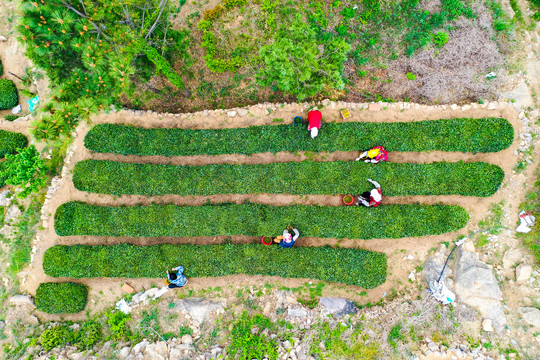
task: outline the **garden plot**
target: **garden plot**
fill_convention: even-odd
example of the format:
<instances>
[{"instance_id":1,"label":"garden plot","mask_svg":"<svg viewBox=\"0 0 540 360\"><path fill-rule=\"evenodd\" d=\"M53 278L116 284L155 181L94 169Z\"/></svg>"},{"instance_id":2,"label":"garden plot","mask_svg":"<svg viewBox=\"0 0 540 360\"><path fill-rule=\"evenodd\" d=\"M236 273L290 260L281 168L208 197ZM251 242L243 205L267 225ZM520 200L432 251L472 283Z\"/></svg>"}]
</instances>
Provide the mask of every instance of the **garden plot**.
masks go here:
<instances>
[{"instance_id":1,"label":"garden plot","mask_svg":"<svg viewBox=\"0 0 540 360\"><path fill-rule=\"evenodd\" d=\"M43 267L46 274L55 277L84 278L94 277L101 278L156 278L162 276L165 270L175 267L181 262L187 277L214 277L238 274L276 276L287 278L307 278L358 286L368 289L376 287L385 282L387 270L387 256L380 253L357 249L322 247L297 247L285 251L277 246L263 246L259 244L228 244L200 246L196 245L175 245L169 244L149 246L135 246L127 244L106 246L89 246L85 245L63 246L55 246L48 249L44 257ZM124 259L120 263L116 259Z\"/></svg>"},{"instance_id":2,"label":"garden plot","mask_svg":"<svg viewBox=\"0 0 540 360\"><path fill-rule=\"evenodd\" d=\"M465 228L469 212L473 220L478 222L489 204L501 199L500 191L491 197L462 197L454 195L432 196L425 195L388 197L386 205L376 209L362 209L358 207L340 207L341 196L323 195L246 194L216 195L205 196L215 205L200 206L206 201L203 196L192 196L164 195L161 199L130 195L119 196L81 192L73 186L71 173L76 163L91 159L148 163L158 162L167 163L166 157L139 157L135 155L129 157L108 153L99 154L83 148L83 139L89 130L82 125L73 146L78 149L64 172L66 176L65 185L53 197L44 210L55 215L57 208L61 212L75 199L80 216L76 218L82 222L90 220L96 224L102 221L102 211L108 212L123 209L128 212L153 207L157 209L160 205L136 206L140 204L150 205L154 202L163 204L162 208L180 208L184 211L218 211L219 207L241 206L261 206L261 204L241 204L245 199L266 204L266 208L301 208L297 204L316 205L320 208L343 211L373 210L374 214L387 207L391 210L394 204L406 210L408 203L419 209L428 207L417 203L433 204L446 203L460 206L437 205L433 207L449 210L447 214L440 217L445 221L450 218L454 223L449 225L463 229L434 236L419 236L390 240L379 237L368 240L329 238L305 235L302 229L298 249L303 248L325 249L324 245L340 246L336 248L361 248L385 254L388 258L388 281L368 291L366 298L355 298L358 302L378 301L384 292L395 286L395 281L405 279L411 270L408 261L403 261L405 251L420 258L431 248L443 241L451 242L458 235L466 233L470 227ZM189 244L201 249L207 248L201 244L216 246L231 237L234 244L239 245L253 242L259 235L239 235L201 236L199 231L194 237L187 236L159 237L148 236L80 235L55 236L56 221L52 218L46 222L32 266L36 270L23 286L33 294L39 283L61 280L42 274L43 255L47 249L58 244L68 245L68 251L55 254L60 262L63 256L80 250L71 250L71 246L80 243L95 245L127 243L146 246L136 248L143 252L152 251L150 245L179 244ZM164 116L157 114L131 115L128 111L95 118L97 124L108 122L149 127L216 129L243 128L247 124L274 127L272 117L289 118L290 114L298 113L297 103L277 110L271 115L262 116L257 107L251 108L252 118L227 118L226 114L220 117L218 111L207 117L200 113L189 116ZM270 282L283 286L294 287L306 282L305 278L288 278L280 274L276 276L264 275L262 271L259 275L238 274L203 278L190 276L190 288L201 289L210 286L230 286ZM496 153L475 154L437 151L433 152L409 152L415 162L477 160L498 165L506 174L512 167L512 148ZM369 121L393 123L407 121L418 123L442 116L434 108L401 110L390 103L389 110L380 112L352 111L352 122ZM126 278L81 278L77 281L89 286L89 297L99 301L91 306L92 311L103 307L103 300L109 303L121 294L119 286ZM241 154L231 155L178 156L167 161L179 165L189 164L208 165L223 162L223 156L233 165L236 157L243 159ZM244 156L249 164L257 165L258 160L265 164L272 164L275 160L289 163L308 158L309 151L294 160L295 154L281 153L277 157L271 153ZM492 115L514 120L515 114L506 109L491 111L477 109L463 112L462 116L469 118L485 118ZM327 286L330 296L349 296L349 291L358 291L356 286L330 282ZM355 152L344 152L333 158L335 153L327 155L316 155L321 162L340 160L353 160L359 149L355 148ZM129 282L138 288L162 283L161 279L142 277ZM261 228L261 235L274 235L282 231L283 224L274 223L275 228ZM106 215L111 220L106 231L115 231L113 227L122 228L120 222L129 218L115 220L114 216ZM337 118L339 109L323 109L323 116L327 119ZM399 233L409 219L401 218L389 232ZM72 220L65 219L59 224L69 231L77 228L80 224L68 224ZM448 117L460 116L459 112L449 110L443 113ZM407 152L393 152L397 156L407 162ZM140 226L137 230L149 231L155 224L147 223L148 227ZM257 244L247 244L263 251L268 251L267 247ZM97 213L88 213L87 206L96 208ZM232 201L238 204L224 204L215 206L225 201ZM132 213L131 220L144 217ZM166 210L167 215L174 214L177 210ZM162 270L155 274L149 275L162 277ZM153 223L166 221L162 216ZM449 231L446 223L440 230ZM118 251L108 246L105 251ZM234 217L223 210L228 218ZM83 221L83 213L89 216Z\"/></svg>"},{"instance_id":3,"label":"garden plot","mask_svg":"<svg viewBox=\"0 0 540 360\"><path fill-rule=\"evenodd\" d=\"M503 169L495 165L484 163L440 163L424 164L382 163L375 166L361 162L313 162L281 163L250 165L230 165L180 166L157 164L139 164L92 160L86 160L75 164L73 180L76 189L83 191L119 195L140 195L151 196L172 194L185 195L243 194L258 193L287 194L305 195L310 194L328 195L355 194L362 192L362 187L368 188L368 183L362 183L361 179L375 178L381 185L385 196L434 195L490 196L497 191L504 177Z\"/></svg>"}]
</instances>

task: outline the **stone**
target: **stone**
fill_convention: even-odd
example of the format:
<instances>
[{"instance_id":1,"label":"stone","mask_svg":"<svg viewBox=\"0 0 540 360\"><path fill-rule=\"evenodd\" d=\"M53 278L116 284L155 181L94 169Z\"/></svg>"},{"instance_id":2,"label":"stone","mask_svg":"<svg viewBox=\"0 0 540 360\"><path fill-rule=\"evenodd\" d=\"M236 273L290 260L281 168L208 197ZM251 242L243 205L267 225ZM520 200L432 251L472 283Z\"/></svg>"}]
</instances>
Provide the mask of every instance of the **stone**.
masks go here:
<instances>
[{"instance_id":1,"label":"stone","mask_svg":"<svg viewBox=\"0 0 540 360\"><path fill-rule=\"evenodd\" d=\"M182 355L182 350L181 350L177 348L171 348L169 354L169 359L180 359L184 358Z\"/></svg>"},{"instance_id":2,"label":"stone","mask_svg":"<svg viewBox=\"0 0 540 360\"><path fill-rule=\"evenodd\" d=\"M11 203L11 192L8 190L7 190L0 193L0 206L9 206Z\"/></svg>"},{"instance_id":3,"label":"stone","mask_svg":"<svg viewBox=\"0 0 540 360\"><path fill-rule=\"evenodd\" d=\"M136 355L137 354L141 353L149 344L149 342L145 340L135 345L132 350L132 353Z\"/></svg>"},{"instance_id":4,"label":"stone","mask_svg":"<svg viewBox=\"0 0 540 360\"><path fill-rule=\"evenodd\" d=\"M126 283L122 285L122 290L130 294L134 293L135 292L134 288L130 285Z\"/></svg>"},{"instance_id":5,"label":"stone","mask_svg":"<svg viewBox=\"0 0 540 360\"><path fill-rule=\"evenodd\" d=\"M496 102L490 102L487 107L488 110L496 110L498 105L497 104Z\"/></svg>"},{"instance_id":6,"label":"stone","mask_svg":"<svg viewBox=\"0 0 540 360\"><path fill-rule=\"evenodd\" d=\"M427 284L433 281L437 281L440 275L446 259L446 247L443 245L441 245L436 253L426 259L423 266L423 276ZM443 275L443 281L447 278L451 272L449 267L447 267Z\"/></svg>"},{"instance_id":7,"label":"stone","mask_svg":"<svg viewBox=\"0 0 540 360\"><path fill-rule=\"evenodd\" d=\"M489 332L493 332L494 330L493 326L492 325L492 321L489 319L485 319L482 324L482 327L484 331Z\"/></svg>"},{"instance_id":8,"label":"stone","mask_svg":"<svg viewBox=\"0 0 540 360\"><path fill-rule=\"evenodd\" d=\"M521 252L518 248L514 250L510 250L505 253L503 257L503 268L507 269L511 269L517 262L521 261L523 257Z\"/></svg>"},{"instance_id":9,"label":"stone","mask_svg":"<svg viewBox=\"0 0 540 360\"><path fill-rule=\"evenodd\" d=\"M536 308L532 307L523 307L518 309L520 310L519 311L522 315L524 320L529 324L536 327L540 327L540 310Z\"/></svg>"},{"instance_id":10,"label":"stone","mask_svg":"<svg viewBox=\"0 0 540 360\"><path fill-rule=\"evenodd\" d=\"M227 115L230 117L235 117L237 113L237 111L233 110L231 110L227 112Z\"/></svg>"},{"instance_id":11,"label":"stone","mask_svg":"<svg viewBox=\"0 0 540 360\"><path fill-rule=\"evenodd\" d=\"M129 348L131 347L126 346L121 349L118 355L121 358L126 358L129 354L131 349Z\"/></svg>"},{"instance_id":12,"label":"stone","mask_svg":"<svg viewBox=\"0 0 540 360\"><path fill-rule=\"evenodd\" d=\"M322 101L322 105L324 106L328 106L330 104L330 100L329 99L325 99Z\"/></svg>"},{"instance_id":13,"label":"stone","mask_svg":"<svg viewBox=\"0 0 540 360\"><path fill-rule=\"evenodd\" d=\"M324 314L331 314L337 316L342 316L348 314L353 314L357 313L357 309L352 301L342 298L321 297L319 302L319 306L320 305Z\"/></svg>"},{"instance_id":14,"label":"stone","mask_svg":"<svg viewBox=\"0 0 540 360\"><path fill-rule=\"evenodd\" d=\"M471 109L471 105L466 105L462 106L462 111L466 111Z\"/></svg>"},{"instance_id":15,"label":"stone","mask_svg":"<svg viewBox=\"0 0 540 360\"><path fill-rule=\"evenodd\" d=\"M0 321L0 330L4 329L5 325L5 322L4 321Z\"/></svg>"},{"instance_id":16,"label":"stone","mask_svg":"<svg viewBox=\"0 0 540 360\"><path fill-rule=\"evenodd\" d=\"M370 103L368 107L368 110L371 111L380 111L381 109L381 105L378 103Z\"/></svg>"},{"instance_id":17,"label":"stone","mask_svg":"<svg viewBox=\"0 0 540 360\"><path fill-rule=\"evenodd\" d=\"M165 341L161 341L151 344L150 344L146 347L144 351L145 353L144 359L147 360L166 360L168 356L169 351L168 350L167 344Z\"/></svg>"},{"instance_id":18,"label":"stone","mask_svg":"<svg viewBox=\"0 0 540 360\"><path fill-rule=\"evenodd\" d=\"M3 36L0 36L0 41L4 41L2 42L7 41L7 37Z\"/></svg>"},{"instance_id":19,"label":"stone","mask_svg":"<svg viewBox=\"0 0 540 360\"><path fill-rule=\"evenodd\" d=\"M196 321L199 323L202 323L210 317L212 313L222 313L224 309L223 303L219 301L213 301L204 299L196 298L190 298L186 299L175 300L176 310L177 308L179 312L184 311L192 317Z\"/></svg>"},{"instance_id":20,"label":"stone","mask_svg":"<svg viewBox=\"0 0 540 360\"><path fill-rule=\"evenodd\" d=\"M9 300L9 303L16 306L26 305L35 306L34 303L29 295L14 295L16 296L12 296Z\"/></svg>"},{"instance_id":21,"label":"stone","mask_svg":"<svg viewBox=\"0 0 540 360\"><path fill-rule=\"evenodd\" d=\"M193 339L191 335L187 334L182 336L181 340L183 344L191 345L193 343Z\"/></svg>"},{"instance_id":22,"label":"stone","mask_svg":"<svg viewBox=\"0 0 540 360\"><path fill-rule=\"evenodd\" d=\"M534 102L524 78L515 89L509 92L501 93L501 97L508 99L514 100L514 104L522 108L530 107L534 107Z\"/></svg>"},{"instance_id":23,"label":"stone","mask_svg":"<svg viewBox=\"0 0 540 360\"><path fill-rule=\"evenodd\" d=\"M300 308L293 307L288 309L288 316L292 317L305 318L307 315L308 314L306 310L301 308Z\"/></svg>"},{"instance_id":24,"label":"stone","mask_svg":"<svg viewBox=\"0 0 540 360\"><path fill-rule=\"evenodd\" d=\"M291 343L287 340L288 341L283 342L283 346L286 350L290 350L292 347Z\"/></svg>"},{"instance_id":25,"label":"stone","mask_svg":"<svg viewBox=\"0 0 540 360\"><path fill-rule=\"evenodd\" d=\"M458 105L456 104L452 104L450 107L451 110L457 110L458 109Z\"/></svg>"},{"instance_id":26,"label":"stone","mask_svg":"<svg viewBox=\"0 0 540 360\"><path fill-rule=\"evenodd\" d=\"M516 282L519 283L524 283L531 277L533 270L531 265L526 264L522 264L517 267L515 271L516 277Z\"/></svg>"},{"instance_id":27,"label":"stone","mask_svg":"<svg viewBox=\"0 0 540 360\"><path fill-rule=\"evenodd\" d=\"M439 351L439 346L436 344L432 342L431 342L430 343L429 342L427 346L432 352L436 352Z\"/></svg>"},{"instance_id":28,"label":"stone","mask_svg":"<svg viewBox=\"0 0 540 360\"><path fill-rule=\"evenodd\" d=\"M240 109L238 110L238 114L241 118L242 117L248 114L248 110L244 109Z\"/></svg>"},{"instance_id":29,"label":"stone","mask_svg":"<svg viewBox=\"0 0 540 360\"><path fill-rule=\"evenodd\" d=\"M5 215L4 222L8 224L12 222L12 221L17 218L21 215L21 211L15 204L14 206L10 206L7 210Z\"/></svg>"},{"instance_id":30,"label":"stone","mask_svg":"<svg viewBox=\"0 0 540 360\"><path fill-rule=\"evenodd\" d=\"M68 359L71 360L80 360L87 359L87 358L84 353L80 352L75 352L77 353L73 353L69 355L68 354Z\"/></svg>"}]
</instances>

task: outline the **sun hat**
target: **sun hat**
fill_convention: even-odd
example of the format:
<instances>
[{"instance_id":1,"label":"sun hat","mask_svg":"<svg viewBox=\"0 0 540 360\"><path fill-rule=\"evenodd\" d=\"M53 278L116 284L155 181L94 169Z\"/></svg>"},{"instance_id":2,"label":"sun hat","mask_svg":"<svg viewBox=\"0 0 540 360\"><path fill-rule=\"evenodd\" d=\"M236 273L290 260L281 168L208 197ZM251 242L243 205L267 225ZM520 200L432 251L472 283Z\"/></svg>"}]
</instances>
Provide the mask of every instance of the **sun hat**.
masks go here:
<instances>
[{"instance_id":1,"label":"sun hat","mask_svg":"<svg viewBox=\"0 0 540 360\"><path fill-rule=\"evenodd\" d=\"M315 138L318 134L318 128L314 127L313 128L312 127L310 131L311 133L311 138Z\"/></svg>"}]
</instances>

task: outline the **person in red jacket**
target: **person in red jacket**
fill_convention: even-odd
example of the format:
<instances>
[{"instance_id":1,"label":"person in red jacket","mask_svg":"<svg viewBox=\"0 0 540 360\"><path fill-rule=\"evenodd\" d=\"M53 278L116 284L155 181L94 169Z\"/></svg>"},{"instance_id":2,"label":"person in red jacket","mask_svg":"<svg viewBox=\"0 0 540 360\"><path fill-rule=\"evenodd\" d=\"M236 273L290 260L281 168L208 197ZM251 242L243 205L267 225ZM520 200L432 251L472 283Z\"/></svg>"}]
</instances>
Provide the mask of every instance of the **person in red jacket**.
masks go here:
<instances>
[{"instance_id":1,"label":"person in red jacket","mask_svg":"<svg viewBox=\"0 0 540 360\"><path fill-rule=\"evenodd\" d=\"M356 160L357 161L363 161L367 163L371 163L375 164L381 161L388 161L388 155L386 151L383 146L375 146L368 151L364 151Z\"/></svg>"},{"instance_id":2,"label":"person in red jacket","mask_svg":"<svg viewBox=\"0 0 540 360\"><path fill-rule=\"evenodd\" d=\"M358 201L355 205L362 205L368 207L376 207L380 205L382 201L382 193L380 184L372 179L367 179L376 187L370 191L365 191L362 195L358 197Z\"/></svg>"},{"instance_id":3,"label":"person in red jacket","mask_svg":"<svg viewBox=\"0 0 540 360\"><path fill-rule=\"evenodd\" d=\"M320 111L316 110L312 110L308 112L308 131L310 131L311 138L315 138L318 134L318 132L321 126L322 114Z\"/></svg>"}]
</instances>

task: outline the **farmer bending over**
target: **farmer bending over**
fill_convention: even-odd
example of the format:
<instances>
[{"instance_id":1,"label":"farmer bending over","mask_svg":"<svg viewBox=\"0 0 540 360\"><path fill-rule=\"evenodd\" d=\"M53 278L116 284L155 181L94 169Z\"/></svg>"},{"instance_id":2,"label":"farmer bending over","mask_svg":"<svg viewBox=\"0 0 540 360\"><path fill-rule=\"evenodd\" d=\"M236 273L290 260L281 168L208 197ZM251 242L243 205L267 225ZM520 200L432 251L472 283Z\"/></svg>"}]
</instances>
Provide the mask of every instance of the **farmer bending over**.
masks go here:
<instances>
[{"instance_id":1,"label":"farmer bending over","mask_svg":"<svg viewBox=\"0 0 540 360\"><path fill-rule=\"evenodd\" d=\"M379 183L370 179L367 180L372 183L376 187L370 191L365 191L362 195L358 197L358 203L355 205L362 205L368 207L376 207L380 205L382 200L382 196L381 187Z\"/></svg>"},{"instance_id":2,"label":"farmer bending over","mask_svg":"<svg viewBox=\"0 0 540 360\"><path fill-rule=\"evenodd\" d=\"M283 236L279 236L273 241L278 242L279 242L279 245L284 248L288 248L292 247L299 236L299 231L291 226L287 226L283 233ZM294 237L291 233L291 230L294 234Z\"/></svg>"},{"instance_id":3,"label":"farmer bending over","mask_svg":"<svg viewBox=\"0 0 540 360\"><path fill-rule=\"evenodd\" d=\"M167 270L167 278L166 283L168 283L168 287L171 288L176 288L185 286L187 283L187 279L183 274L184 269L181 265L177 267L172 269L172 273Z\"/></svg>"},{"instance_id":4,"label":"farmer bending over","mask_svg":"<svg viewBox=\"0 0 540 360\"><path fill-rule=\"evenodd\" d=\"M318 134L319 129L321 128L321 124L322 114L320 111L316 110L312 110L308 112L308 131L310 131L311 138L315 138Z\"/></svg>"},{"instance_id":5,"label":"farmer bending over","mask_svg":"<svg viewBox=\"0 0 540 360\"><path fill-rule=\"evenodd\" d=\"M363 161L367 163L371 163L375 164L381 161L388 161L388 156L383 146L376 146L371 149L360 154L360 156L355 160L358 161Z\"/></svg>"}]
</instances>

